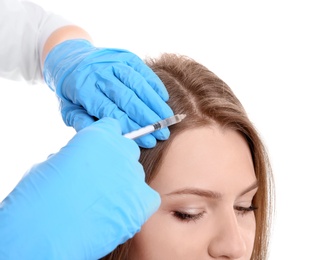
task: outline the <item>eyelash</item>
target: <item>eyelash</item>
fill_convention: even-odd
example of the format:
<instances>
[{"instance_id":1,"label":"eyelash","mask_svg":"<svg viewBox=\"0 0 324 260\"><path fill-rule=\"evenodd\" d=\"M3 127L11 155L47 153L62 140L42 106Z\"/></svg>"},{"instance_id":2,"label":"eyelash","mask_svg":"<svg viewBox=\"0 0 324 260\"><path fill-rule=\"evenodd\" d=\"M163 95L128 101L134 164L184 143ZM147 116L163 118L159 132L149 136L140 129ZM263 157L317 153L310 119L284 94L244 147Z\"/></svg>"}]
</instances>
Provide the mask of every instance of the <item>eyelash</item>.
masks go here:
<instances>
[{"instance_id":1,"label":"eyelash","mask_svg":"<svg viewBox=\"0 0 324 260\"><path fill-rule=\"evenodd\" d=\"M196 214L190 214L185 212L175 211L172 213L174 217L175 217L181 221L187 222L194 221L194 222L198 220L203 216L205 212L203 212ZM233 208L239 213L237 214L243 216L251 212L257 211L258 207L252 205L248 207L244 207L236 206Z\"/></svg>"},{"instance_id":2,"label":"eyelash","mask_svg":"<svg viewBox=\"0 0 324 260\"><path fill-rule=\"evenodd\" d=\"M185 212L175 211L174 210L173 214L175 217L181 221L187 222L194 221L194 222L201 218L203 216L204 212L203 212L196 214L190 214Z\"/></svg>"},{"instance_id":3,"label":"eyelash","mask_svg":"<svg viewBox=\"0 0 324 260\"><path fill-rule=\"evenodd\" d=\"M257 207L252 204L252 205L248 207L244 207L236 206L234 208L238 213L240 215L244 216L244 215L255 211L259 208Z\"/></svg>"}]
</instances>

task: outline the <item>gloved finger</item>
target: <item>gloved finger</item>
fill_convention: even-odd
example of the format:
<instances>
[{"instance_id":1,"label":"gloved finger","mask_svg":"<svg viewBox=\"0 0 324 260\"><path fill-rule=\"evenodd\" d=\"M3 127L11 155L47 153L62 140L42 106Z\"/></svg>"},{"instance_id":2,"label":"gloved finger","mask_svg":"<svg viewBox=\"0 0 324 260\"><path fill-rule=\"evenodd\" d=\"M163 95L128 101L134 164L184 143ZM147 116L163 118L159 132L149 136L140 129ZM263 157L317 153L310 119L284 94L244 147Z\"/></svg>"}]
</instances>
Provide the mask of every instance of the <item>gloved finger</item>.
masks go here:
<instances>
[{"instance_id":1,"label":"gloved finger","mask_svg":"<svg viewBox=\"0 0 324 260\"><path fill-rule=\"evenodd\" d=\"M121 49L103 49L99 51L97 56L96 54L96 63L101 63L107 62L107 59L109 60L111 64L115 64L122 65L122 64L132 70L130 76L132 76L135 70L139 76L144 79L162 99L162 100L167 101L169 97L167 90L163 83L150 67L149 67L135 54L127 50ZM124 74L127 74L128 72L120 71ZM124 63L121 62L123 59ZM109 56L108 59L107 55Z\"/></svg>"},{"instance_id":2,"label":"gloved finger","mask_svg":"<svg viewBox=\"0 0 324 260\"><path fill-rule=\"evenodd\" d=\"M130 67L123 64L119 64L113 67L113 72L116 77L125 85L136 94L138 98L155 112L162 119L172 116L173 114L172 110L166 102L167 99L161 98L156 89L165 88L163 84L159 78L155 75L155 79L159 82L161 82L162 86L158 88L151 85L143 75L139 73ZM153 82L153 76L150 76L152 80L151 83ZM116 96L120 98L124 96Z\"/></svg>"},{"instance_id":3,"label":"gloved finger","mask_svg":"<svg viewBox=\"0 0 324 260\"><path fill-rule=\"evenodd\" d=\"M141 126L145 126L149 124L153 123L161 119L161 117L137 96L135 92L127 87L121 82L117 78L113 79L106 75L98 75L97 77L96 87L110 99L119 109L123 111L134 121ZM155 92L155 97L159 98ZM104 103L104 100L100 101ZM102 108L106 108L106 106ZM111 108L108 110L112 110ZM107 111L104 112L107 113Z\"/></svg>"},{"instance_id":4,"label":"gloved finger","mask_svg":"<svg viewBox=\"0 0 324 260\"><path fill-rule=\"evenodd\" d=\"M140 75L145 79L145 80L154 90L165 102L169 99L169 95L166 88L163 83L160 79L151 68L146 65L139 57L134 54L134 56L132 59L128 59L125 63L129 66Z\"/></svg>"},{"instance_id":5,"label":"gloved finger","mask_svg":"<svg viewBox=\"0 0 324 260\"><path fill-rule=\"evenodd\" d=\"M60 99L60 107L61 113L63 120L67 126L72 126L77 132L90 125L95 121L95 118L87 113L87 112L82 106L74 104L64 99Z\"/></svg>"},{"instance_id":6,"label":"gloved finger","mask_svg":"<svg viewBox=\"0 0 324 260\"><path fill-rule=\"evenodd\" d=\"M143 136L134 140L138 145L139 146L143 148L151 148L155 147L156 143L156 139L152 134L148 134L148 135Z\"/></svg>"},{"instance_id":7,"label":"gloved finger","mask_svg":"<svg viewBox=\"0 0 324 260\"><path fill-rule=\"evenodd\" d=\"M166 114L167 116L160 117L150 109L147 106L144 102L142 102L132 90L124 87L122 83L118 81L112 82L111 79L104 79L102 76L100 80L97 81L96 86L110 98L111 98L113 102L109 101L107 98L99 97L103 100L96 100L102 105L96 108L100 110L95 113L99 115L99 118L106 116L110 116L119 120L125 116L120 113L126 113L131 125L127 130L132 131L137 129L154 123L174 114L170 108L170 112ZM170 134L169 129L165 128L160 130L153 133L152 134L154 137L160 140L167 140ZM133 121L136 125L132 123Z\"/></svg>"}]
</instances>

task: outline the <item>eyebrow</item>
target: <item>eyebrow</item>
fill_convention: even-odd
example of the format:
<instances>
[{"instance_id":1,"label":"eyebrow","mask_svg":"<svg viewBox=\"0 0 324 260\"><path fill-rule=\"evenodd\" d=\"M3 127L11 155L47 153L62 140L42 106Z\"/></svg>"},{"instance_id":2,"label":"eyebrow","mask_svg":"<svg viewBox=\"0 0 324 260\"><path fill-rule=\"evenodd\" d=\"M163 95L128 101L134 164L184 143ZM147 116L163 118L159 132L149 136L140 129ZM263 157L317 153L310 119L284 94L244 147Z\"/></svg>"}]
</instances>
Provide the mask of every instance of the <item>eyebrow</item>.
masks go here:
<instances>
[{"instance_id":1,"label":"eyebrow","mask_svg":"<svg viewBox=\"0 0 324 260\"><path fill-rule=\"evenodd\" d=\"M195 195L207 198L214 199L220 199L224 196L223 195L222 193L209 190L200 189L198 188L193 188L189 187L187 188L181 189L165 194L166 196L183 195ZM255 181L241 192L240 194L239 192L239 197L240 197L253 190L257 188L258 188L258 183L259 182Z\"/></svg>"},{"instance_id":2,"label":"eyebrow","mask_svg":"<svg viewBox=\"0 0 324 260\"><path fill-rule=\"evenodd\" d=\"M177 190L170 193L166 194L167 196L180 195L195 195L208 198L215 199L219 199L223 196L222 195L221 193L208 190L206 190L195 188L186 188L178 190Z\"/></svg>"}]
</instances>

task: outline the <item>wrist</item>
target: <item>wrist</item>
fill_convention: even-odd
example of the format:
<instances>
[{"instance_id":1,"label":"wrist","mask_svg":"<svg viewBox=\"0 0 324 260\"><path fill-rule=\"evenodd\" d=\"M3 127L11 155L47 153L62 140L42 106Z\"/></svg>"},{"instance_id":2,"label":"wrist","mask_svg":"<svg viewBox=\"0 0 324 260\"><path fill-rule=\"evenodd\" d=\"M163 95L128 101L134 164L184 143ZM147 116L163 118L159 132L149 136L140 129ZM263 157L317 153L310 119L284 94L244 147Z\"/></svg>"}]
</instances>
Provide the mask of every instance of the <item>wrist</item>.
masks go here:
<instances>
[{"instance_id":1,"label":"wrist","mask_svg":"<svg viewBox=\"0 0 324 260\"><path fill-rule=\"evenodd\" d=\"M56 46L61 43L67 40L79 39L83 39L92 42L92 39L90 35L83 29L77 26L73 25L69 25L60 28L53 32L46 41L43 49L42 56L42 65L44 65L45 60L50 51Z\"/></svg>"},{"instance_id":2,"label":"wrist","mask_svg":"<svg viewBox=\"0 0 324 260\"><path fill-rule=\"evenodd\" d=\"M48 86L60 97L62 97L60 87L66 76L78 66L81 61L92 51L94 47L90 41L80 38L82 39L69 39L59 43L52 48L48 54L44 62L43 69L43 73L44 79Z\"/></svg>"}]
</instances>

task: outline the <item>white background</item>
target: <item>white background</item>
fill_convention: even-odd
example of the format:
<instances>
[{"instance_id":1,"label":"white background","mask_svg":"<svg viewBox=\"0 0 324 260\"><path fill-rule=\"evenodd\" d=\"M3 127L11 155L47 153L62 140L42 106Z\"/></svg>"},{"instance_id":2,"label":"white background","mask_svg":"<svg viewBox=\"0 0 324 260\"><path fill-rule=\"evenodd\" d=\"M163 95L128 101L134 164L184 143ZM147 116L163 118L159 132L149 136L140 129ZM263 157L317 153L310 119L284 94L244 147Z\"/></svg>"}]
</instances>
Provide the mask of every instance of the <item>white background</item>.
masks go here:
<instances>
[{"instance_id":1,"label":"white background","mask_svg":"<svg viewBox=\"0 0 324 260\"><path fill-rule=\"evenodd\" d=\"M160 1L115 1L39 0L34 2L41 4L44 8L59 14L84 27L92 36L97 46L122 48L130 50L142 58L149 56L156 56L163 52L173 52L188 55L207 66L226 82L234 91L245 107L251 119L261 134L270 154L276 183L276 212L271 245L270 260L285 259L320 259L322 255L324 226L323 222L324 216L322 207L324 195L323 180L324 171L323 162L324 131L323 123L324 45L323 34L324 16L320 1L270 1L266 3L261 1L182 1L178 0ZM17 83L0 79L1 132L0 139L0 201L7 195L30 166L41 161L64 145L74 133L73 129L65 127L61 119L56 98L46 85L31 86L21 82Z\"/></svg>"}]
</instances>

